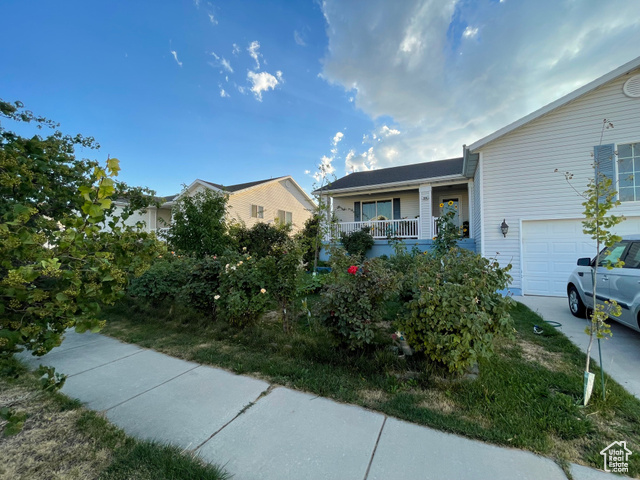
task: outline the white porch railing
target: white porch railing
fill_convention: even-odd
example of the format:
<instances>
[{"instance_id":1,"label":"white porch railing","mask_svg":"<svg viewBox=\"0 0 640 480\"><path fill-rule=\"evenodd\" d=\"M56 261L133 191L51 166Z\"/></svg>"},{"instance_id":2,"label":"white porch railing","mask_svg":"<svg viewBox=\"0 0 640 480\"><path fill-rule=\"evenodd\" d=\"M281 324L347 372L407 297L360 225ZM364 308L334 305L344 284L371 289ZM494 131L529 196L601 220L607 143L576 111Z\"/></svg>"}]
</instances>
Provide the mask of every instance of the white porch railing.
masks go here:
<instances>
[{"instance_id":1,"label":"white porch railing","mask_svg":"<svg viewBox=\"0 0 640 480\"><path fill-rule=\"evenodd\" d=\"M160 228L156 229L156 235L159 240L161 240L166 241L169 228L167 227L163 228Z\"/></svg>"},{"instance_id":2,"label":"white porch railing","mask_svg":"<svg viewBox=\"0 0 640 480\"><path fill-rule=\"evenodd\" d=\"M375 220L355 222L340 222L333 225L331 235L333 239L339 239L343 233L348 234L358 231L364 228L368 228L374 239L385 239L389 237L402 238L418 238L419 234L419 218L414 219L386 220Z\"/></svg>"}]
</instances>

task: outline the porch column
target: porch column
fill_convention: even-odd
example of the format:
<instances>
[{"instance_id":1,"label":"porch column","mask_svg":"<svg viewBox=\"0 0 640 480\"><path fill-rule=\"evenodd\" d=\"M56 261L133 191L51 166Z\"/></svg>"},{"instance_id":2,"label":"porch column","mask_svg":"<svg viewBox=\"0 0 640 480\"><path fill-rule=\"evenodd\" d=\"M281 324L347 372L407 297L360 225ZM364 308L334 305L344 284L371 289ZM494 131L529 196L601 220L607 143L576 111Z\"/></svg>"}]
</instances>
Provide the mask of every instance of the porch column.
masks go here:
<instances>
[{"instance_id":1,"label":"porch column","mask_svg":"<svg viewBox=\"0 0 640 480\"><path fill-rule=\"evenodd\" d=\"M431 239L432 237L431 227L432 221L432 189L431 185L421 185L419 188L419 205L420 209L419 232L419 239Z\"/></svg>"}]
</instances>

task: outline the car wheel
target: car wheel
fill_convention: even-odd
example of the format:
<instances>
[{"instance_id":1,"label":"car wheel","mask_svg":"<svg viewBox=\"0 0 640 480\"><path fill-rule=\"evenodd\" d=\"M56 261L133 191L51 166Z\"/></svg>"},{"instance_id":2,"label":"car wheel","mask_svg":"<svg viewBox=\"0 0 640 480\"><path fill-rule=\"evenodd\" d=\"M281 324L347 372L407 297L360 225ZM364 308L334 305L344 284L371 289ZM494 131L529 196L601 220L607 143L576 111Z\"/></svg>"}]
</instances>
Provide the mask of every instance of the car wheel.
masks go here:
<instances>
[{"instance_id":1,"label":"car wheel","mask_svg":"<svg viewBox=\"0 0 640 480\"><path fill-rule=\"evenodd\" d=\"M569 307L572 314L576 317L581 318L585 318L586 308L580 297L580 296L575 286L571 285L568 291L568 295Z\"/></svg>"}]
</instances>

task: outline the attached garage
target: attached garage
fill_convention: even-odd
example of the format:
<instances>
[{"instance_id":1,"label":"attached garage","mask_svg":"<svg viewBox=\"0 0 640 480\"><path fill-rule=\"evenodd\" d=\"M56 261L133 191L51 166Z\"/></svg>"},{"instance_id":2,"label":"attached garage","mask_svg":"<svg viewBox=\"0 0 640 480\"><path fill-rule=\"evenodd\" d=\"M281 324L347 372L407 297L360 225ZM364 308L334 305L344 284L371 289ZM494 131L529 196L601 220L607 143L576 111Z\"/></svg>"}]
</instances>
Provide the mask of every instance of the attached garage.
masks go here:
<instances>
[{"instance_id":1,"label":"attached garage","mask_svg":"<svg viewBox=\"0 0 640 480\"><path fill-rule=\"evenodd\" d=\"M522 221L522 281L523 295L565 296L567 280L576 265L577 259L581 257L595 257L596 242L582 232L582 224L580 219L567 219L565 220L534 220ZM617 233L623 235L640 233L640 217L630 217L618 226Z\"/></svg>"}]
</instances>

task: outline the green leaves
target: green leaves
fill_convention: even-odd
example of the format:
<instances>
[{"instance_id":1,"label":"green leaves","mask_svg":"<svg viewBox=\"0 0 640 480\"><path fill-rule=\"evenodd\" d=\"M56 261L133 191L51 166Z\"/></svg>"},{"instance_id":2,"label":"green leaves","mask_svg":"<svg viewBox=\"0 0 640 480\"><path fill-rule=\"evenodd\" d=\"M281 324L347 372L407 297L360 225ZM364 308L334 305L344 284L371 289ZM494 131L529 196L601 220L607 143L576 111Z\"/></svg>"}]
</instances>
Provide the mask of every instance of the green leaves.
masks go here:
<instances>
[{"instance_id":1,"label":"green leaves","mask_svg":"<svg viewBox=\"0 0 640 480\"><path fill-rule=\"evenodd\" d=\"M400 328L411 346L422 351L432 360L445 366L452 372L461 373L481 359L491 355L495 336L510 336L513 326L508 312L513 302L510 298L502 296L498 291L507 288L510 278L508 272L511 267L502 268L495 262L463 249L453 248L444 258L433 255L416 257L417 269L411 273L414 284L413 297L407 304L411 315L400 320Z\"/></svg>"},{"instance_id":2,"label":"green leaves","mask_svg":"<svg viewBox=\"0 0 640 480\"><path fill-rule=\"evenodd\" d=\"M125 190L129 192L136 209L149 205L150 197L144 195L145 190L116 183L113 178L119 171L118 159L108 159L105 169L93 161L76 159L72 152L77 144L89 148L95 146L93 139L78 136L70 137L57 132L46 138L36 135L24 138L0 128L0 297L0 356L8 356L25 347L36 355L43 355L59 344L65 329L75 326L78 331L97 330L102 324L97 318L101 304L110 304L121 298L131 275L140 275L165 247L152 236L125 224L114 208L113 200ZM22 106L6 108L6 115L20 121ZM51 126L55 125L26 112L25 120ZM109 218L110 231L102 231L104 218Z\"/></svg>"}]
</instances>

